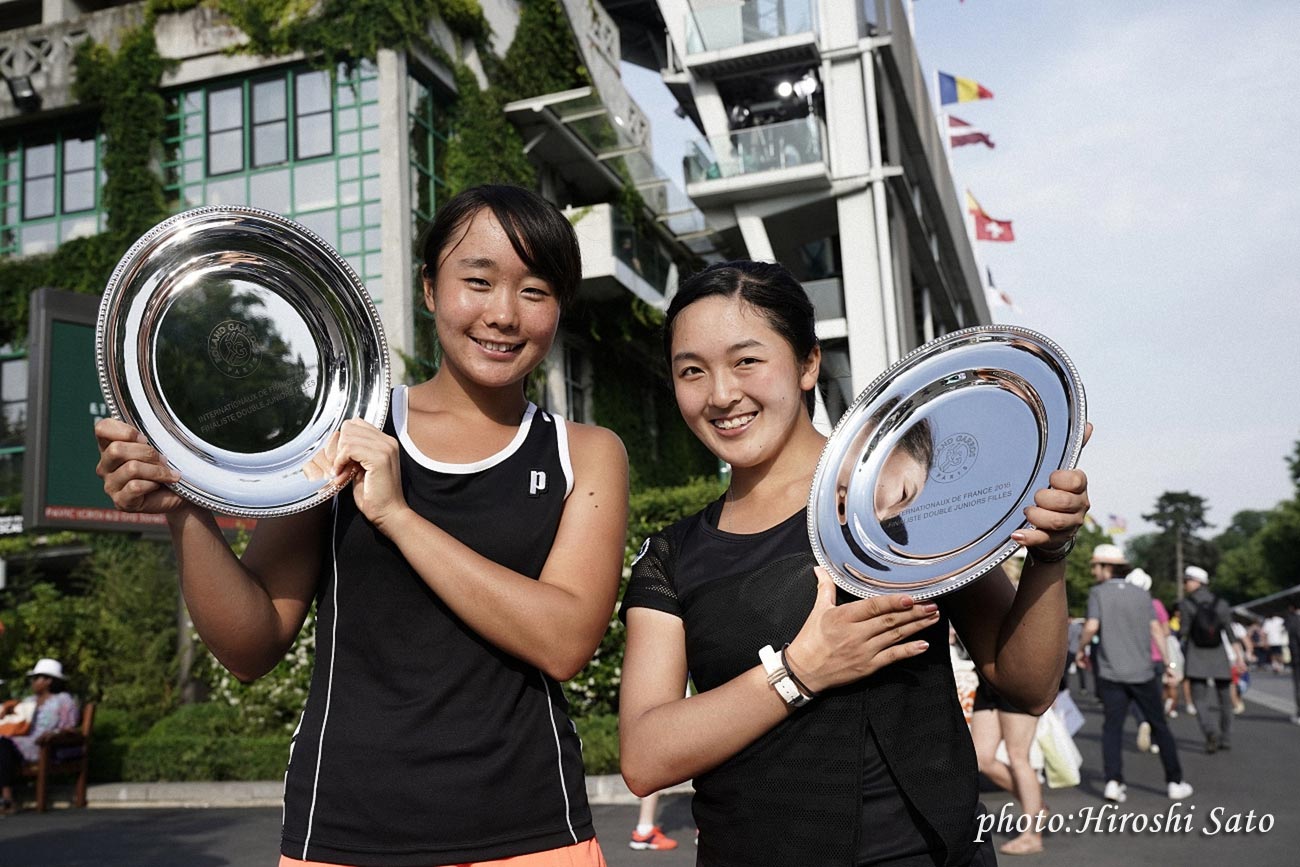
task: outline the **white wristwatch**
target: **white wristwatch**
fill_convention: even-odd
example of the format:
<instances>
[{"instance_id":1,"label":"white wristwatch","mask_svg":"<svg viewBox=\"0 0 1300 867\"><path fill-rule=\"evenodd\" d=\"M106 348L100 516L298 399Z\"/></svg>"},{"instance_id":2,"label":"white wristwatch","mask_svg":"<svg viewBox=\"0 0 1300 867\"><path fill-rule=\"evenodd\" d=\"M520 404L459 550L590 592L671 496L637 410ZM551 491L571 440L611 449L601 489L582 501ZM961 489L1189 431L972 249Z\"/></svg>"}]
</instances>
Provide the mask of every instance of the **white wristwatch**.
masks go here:
<instances>
[{"instance_id":1,"label":"white wristwatch","mask_svg":"<svg viewBox=\"0 0 1300 867\"><path fill-rule=\"evenodd\" d=\"M801 694L782 662L779 654L770 644L759 649L760 661L768 675L767 679L769 683L786 703L794 707L801 707L808 703L809 699Z\"/></svg>"}]
</instances>

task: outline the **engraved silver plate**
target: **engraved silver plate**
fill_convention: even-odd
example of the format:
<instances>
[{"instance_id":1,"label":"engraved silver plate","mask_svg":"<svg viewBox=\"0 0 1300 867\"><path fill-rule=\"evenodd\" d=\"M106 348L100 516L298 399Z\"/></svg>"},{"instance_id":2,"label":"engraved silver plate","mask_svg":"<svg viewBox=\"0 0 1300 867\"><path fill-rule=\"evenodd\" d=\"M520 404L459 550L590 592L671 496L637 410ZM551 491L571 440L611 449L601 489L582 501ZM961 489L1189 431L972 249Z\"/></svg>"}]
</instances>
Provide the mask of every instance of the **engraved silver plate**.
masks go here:
<instances>
[{"instance_id":1,"label":"engraved silver plate","mask_svg":"<svg viewBox=\"0 0 1300 867\"><path fill-rule=\"evenodd\" d=\"M332 496L339 487L330 480L309 480L300 470L346 419L358 417L382 426L388 410L390 377L387 346L376 309L353 269L317 235L281 215L248 207L203 207L174 216L154 227L130 248L111 275L100 306L96 335L96 356L101 387L112 415L138 428L183 476L173 489L191 501L224 514L254 518L280 516L305 510Z\"/></svg>"},{"instance_id":2,"label":"engraved silver plate","mask_svg":"<svg viewBox=\"0 0 1300 867\"><path fill-rule=\"evenodd\" d=\"M1074 467L1082 447L1086 418L1085 393L1074 366L1056 343L1028 329L1001 325L967 328L921 346L880 375L845 412L825 445L812 486L806 517L814 554L840 587L859 597L905 592L920 600L949 592L986 573L1020 547L1009 535L1028 524L1023 512L1055 470Z\"/></svg>"}]
</instances>

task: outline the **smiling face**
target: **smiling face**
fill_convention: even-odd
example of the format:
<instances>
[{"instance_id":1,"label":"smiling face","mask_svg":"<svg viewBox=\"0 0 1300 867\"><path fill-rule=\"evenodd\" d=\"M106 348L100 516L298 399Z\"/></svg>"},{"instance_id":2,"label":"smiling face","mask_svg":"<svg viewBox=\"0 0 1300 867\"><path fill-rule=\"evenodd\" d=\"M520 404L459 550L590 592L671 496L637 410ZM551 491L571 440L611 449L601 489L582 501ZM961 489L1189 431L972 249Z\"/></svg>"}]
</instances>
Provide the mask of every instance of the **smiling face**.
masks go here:
<instances>
[{"instance_id":1,"label":"smiling face","mask_svg":"<svg viewBox=\"0 0 1300 867\"><path fill-rule=\"evenodd\" d=\"M803 393L816 385L821 352L815 348L807 359L797 359L789 342L774 329L765 315L737 296L711 295L692 302L679 313L672 326L671 368L676 398L682 416L694 433L716 456L742 470L776 458L798 424L809 424Z\"/></svg>"},{"instance_id":2,"label":"smiling face","mask_svg":"<svg viewBox=\"0 0 1300 867\"><path fill-rule=\"evenodd\" d=\"M533 273L517 254L508 237L490 210L481 208L438 254L436 275L431 280L426 268L423 298L434 317L447 371L483 388L519 385L547 354L554 339L561 311L555 290L548 281Z\"/></svg>"}]
</instances>

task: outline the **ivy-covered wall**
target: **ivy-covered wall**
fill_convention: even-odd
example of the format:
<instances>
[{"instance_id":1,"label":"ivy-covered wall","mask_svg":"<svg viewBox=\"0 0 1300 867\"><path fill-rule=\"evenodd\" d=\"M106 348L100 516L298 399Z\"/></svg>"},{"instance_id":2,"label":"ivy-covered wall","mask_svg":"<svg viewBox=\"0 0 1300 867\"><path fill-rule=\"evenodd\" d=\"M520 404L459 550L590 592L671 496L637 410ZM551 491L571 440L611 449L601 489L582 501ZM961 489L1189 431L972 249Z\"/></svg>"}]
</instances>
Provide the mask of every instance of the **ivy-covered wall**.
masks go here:
<instances>
[{"instance_id":1,"label":"ivy-covered wall","mask_svg":"<svg viewBox=\"0 0 1300 867\"><path fill-rule=\"evenodd\" d=\"M682 421L667 381L665 363L660 354L662 313L636 298L629 304L624 301L588 302L577 306L568 319L569 327L581 333L584 329L591 344L592 363L600 374L593 378L592 395L594 422L617 432L626 446L630 464L630 486L634 492L645 488L683 485L693 479L717 477L717 459L703 447Z\"/></svg>"},{"instance_id":2,"label":"ivy-covered wall","mask_svg":"<svg viewBox=\"0 0 1300 867\"><path fill-rule=\"evenodd\" d=\"M83 43L75 57L76 79L73 96L84 105L98 107L104 140L103 164L106 176L102 202L107 214L107 230L99 235L67 241L51 254L0 260L0 343L20 344L26 341L29 293L49 285L86 294L100 294L119 259L135 239L166 216L161 180L153 169L153 160L163 141L165 125L163 99L157 88L165 65L156 48L151 21L144 27L124 35L117 53L91 42Z\"/></svg>"}]
</instances>

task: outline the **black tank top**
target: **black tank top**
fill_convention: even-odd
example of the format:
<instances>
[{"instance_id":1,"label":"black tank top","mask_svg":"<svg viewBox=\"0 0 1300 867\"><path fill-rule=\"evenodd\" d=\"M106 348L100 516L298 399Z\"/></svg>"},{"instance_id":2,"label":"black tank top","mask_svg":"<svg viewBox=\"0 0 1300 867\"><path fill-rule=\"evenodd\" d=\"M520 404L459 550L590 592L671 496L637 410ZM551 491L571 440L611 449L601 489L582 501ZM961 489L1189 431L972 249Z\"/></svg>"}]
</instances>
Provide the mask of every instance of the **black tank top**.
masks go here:
<instances>
[{"instance_id":1,"label":"black tank top","mask_svg":"<svg viewBox=\"0 0 1300 867\"><path fill-rule=\"evenodd\" d=\"M557 848L593 837L578 740L561 687L535 667L501 651L470 629L433 593L392 544L357 511L350 489L335 499L317 598L316 658L309 697L292 746L286 784L282 853L300 859L390 867L483 861ZM514 440L501 452L473 464L444 465L418 452L406 433L406 392L398 387L385 431L400 441L403 492L412 509L487 558L536 579L549 554L573 478L564 420L529 406Z\"/></svg>"}]
</instances>

